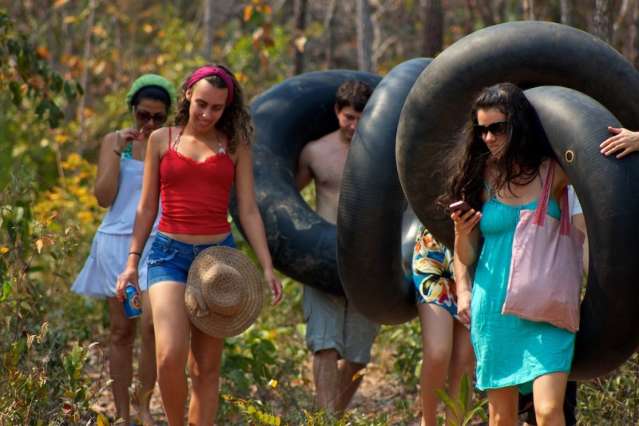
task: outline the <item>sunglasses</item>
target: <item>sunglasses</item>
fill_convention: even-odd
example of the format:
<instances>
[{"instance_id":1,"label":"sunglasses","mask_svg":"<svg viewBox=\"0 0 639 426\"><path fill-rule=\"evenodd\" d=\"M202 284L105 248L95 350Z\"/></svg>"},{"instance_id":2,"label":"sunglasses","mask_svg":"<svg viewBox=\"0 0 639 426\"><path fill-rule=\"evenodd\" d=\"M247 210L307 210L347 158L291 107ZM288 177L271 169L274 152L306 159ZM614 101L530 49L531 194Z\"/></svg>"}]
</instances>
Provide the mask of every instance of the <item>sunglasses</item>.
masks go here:
<instances>
[{"instance_id":1,"label":"sunglasses","mask_svg":"<svg viewBox=\"0 0 639 426\"><path fill-rule=\"evenodd\" d=\"M497 136L506 135L508 128L508 121L503 121L501 122L497 122L487 125L487 126L475 124L473 127L476 136L481 137L485 136L490 132L493 136Z\"/></svg>"},{"instance_id":2,"label":"sunglasses","mask_svg":"<svg viewBox=\"0 0 639 426\"><path fill-rule=\"evenodd\" d=\"M135 115L137 120L145 124L151 120L156 124L163 124L167 118L166 114L160 113L151 114L149 111L139 110L135 109Z\"/></svg>"}]
</instances>

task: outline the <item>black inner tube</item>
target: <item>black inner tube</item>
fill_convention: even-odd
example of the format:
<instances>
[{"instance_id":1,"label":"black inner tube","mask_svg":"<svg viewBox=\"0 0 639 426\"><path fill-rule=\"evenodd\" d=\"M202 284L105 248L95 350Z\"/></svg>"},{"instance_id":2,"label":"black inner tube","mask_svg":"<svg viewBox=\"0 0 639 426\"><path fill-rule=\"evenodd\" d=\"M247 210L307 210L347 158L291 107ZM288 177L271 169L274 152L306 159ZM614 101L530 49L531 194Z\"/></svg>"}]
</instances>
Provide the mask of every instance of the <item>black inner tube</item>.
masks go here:
<instances>
[{"instance_id":1,"label":"black inner tube","mask_svg":"<svg viewBox=\"0 0 639 426\"><path fill-rule=\"evenodd\" d=\"M451 247L453 242L452 226L446 212L434 202L443 191L444 179L448 172L438 165L448 156L455 145L456 136L467 119L473 99L482 88L505 80L525 88L546 85L554 85L572 88L593 97L611 111L627 127L639 130L639 74L626 59L604 42L585 32L564 25L547 22L526 21L507 23L485 28L461 39L442 52L420 76L407 97L400 119L397 138L397 162L400 181L409 202L417 215L438 240Z\"/></svg>"},{"instance_id":2,"label":"black inner tube","mask_svg":"<svg viewBox=\"0 0 639 426\"><path fill-rule=\"evenodd\" d=\"M556 155L574 187L582 205L587 224L590 253L587 291L581 306L581 318L571 376L576 379L589 379L609 372L626 360L635 350L639 342L639 312L636 308L639 291L636 285L636 260L639 253L639 229L636 225L639 209L639 200L636 196L639 185L639 156L631 156L623 160L602 156L599 151L599 144L609 136L607 126L620 126L618 120L600 104L584 94L562 87L539 87L525 91L526 95L537 111Z\"/></svg>"},{"instance_id":3,"label":"black inner tube","mask_svg":"<svg viewBox=\"0 0 639 426\"><path fill-rule=\"evenodd\" d=\"M579 90L600 102L627 128L638 129L639 123L639 74L629 62L602 41L584 32L558 24L535 22L515 22L487 28L465 37L441 53L417 80L404 105L398 130L397 159L401 184L410 203L419 218L434 234L436 238L448 245L453 241L452 225L446 213L434 203L444 189L444 177L449 171L437 166L451 153L457 140L455 136L467 118L472 100L482 87L506 81L528 87L547 85L557 85ZM601 227L607 230L596 245L592 242L590 252L593 265L586 295L582 305L581 329L578 333L572 376L581 379L596 377L615 368L635 351L639 342L639 310L635 309L639 289L632 285L636 279L632 266L639 254L634 242L639 240L637 225L629 220L639 213L632 198L638 159L630 158L616 162L599 154L598 144L608 136L606 128L612 116L603 115L596 133L575 129L579 139L591 141L589 145L582 144L574 155L559 151L582 203L589 229ZM584 188L584 181L602 184L587 192ZM554 140L553 132L547 129L553 146L560 147L562 142ZM575 164L579 163L583 169L575 176ZM567 158L573 160L569 168L565 163Z\"/></svg>"},{"instance_id":4,"label":"black inner tube","mask_svg":"<svg viewBox=\"0 0 639 426\"><path fill-rule=\"evenodd\" d=\"M432 60L421 58L408 61L393 68L377 87L361 116L357 131L352 141L344 172L340 193L338 223L338 259L339 271L348 301L372 321L384 324L402 323L416 317L415 294L410 273L413 247L416 235L415 217L407 213L408 219L403 230L402 223L408 205L400 185L395 162L395 141L400 112L407 94L417 78ZM410 244L410 250L403 247ZM412 240L412 244L405 241Z\"/></svg>"},{"instance_id":5,"label":"black inner tube","mask_svg":"<svg viewBox=\"0 0 639 426\"><path fill-rule=\"evenodd\" d=\"M337 129L338 125L334 110L336 91L340 84L348 80L361 80L375 87L379 81L379 77L369 73L344 70L305 73L289 79L273 87L256 98L251 105L251 113L255 127L256 141L252 148L256 199L265 227L269 248L276 268L290 277L303 283L334 294L344 294L337 271L336 250L336 226L324 220L309 207L296 189L294 177L299 155L305 144ZM240 226L235 195L231 199L231 213L236 224Z\"/></svg>"}]
</instances>

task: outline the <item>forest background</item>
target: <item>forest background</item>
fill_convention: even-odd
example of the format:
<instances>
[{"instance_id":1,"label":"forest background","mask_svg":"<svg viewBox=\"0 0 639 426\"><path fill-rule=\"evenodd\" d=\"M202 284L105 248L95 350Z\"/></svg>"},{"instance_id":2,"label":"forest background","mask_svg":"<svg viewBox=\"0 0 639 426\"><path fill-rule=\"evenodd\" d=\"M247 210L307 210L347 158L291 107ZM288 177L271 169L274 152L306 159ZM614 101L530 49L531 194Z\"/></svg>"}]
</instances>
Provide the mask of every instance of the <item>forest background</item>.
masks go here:
<instances>
[{"instance_id":1,"label":"forest background","mask_svg":"<svg viewBox=\"0 0 639 426\"><path fill-rule=\"evenodd\" d=\"M113 415L104 360L108 324L104 302L84 299L70 293L69 286L86 258L92 237L104 213L92 195L97 149L104 133L131 123L123 99L132 79L144 72L160 73L178 85L192 68L209 61L229 64L251 97L300 72L337 68L369 70L384 75L395 65L415 57L432 57L459 38L486 26L513 20L534 19L561 22L595 34L611 44L636 66L639 62L639 0L316 0L198 0L74 0L0 0L0 273L0 425L29 424L108 424ZM285 277L285 301L277 308L266 308L257 324L240 337L226 340L219 424L416 424L420 410L417 401L421 350L418 321L381 329L363 388L347 418L337 421L314 411L308 361L300 304L302 286ZM636 354L622 367L606 377L579 384L578 418L580 424L639 424L639 368ZM157 420L162 420L157 394L154 398ZM484 396L478 394L474 404L480 405Z\"/></svg>"}]
</instances>

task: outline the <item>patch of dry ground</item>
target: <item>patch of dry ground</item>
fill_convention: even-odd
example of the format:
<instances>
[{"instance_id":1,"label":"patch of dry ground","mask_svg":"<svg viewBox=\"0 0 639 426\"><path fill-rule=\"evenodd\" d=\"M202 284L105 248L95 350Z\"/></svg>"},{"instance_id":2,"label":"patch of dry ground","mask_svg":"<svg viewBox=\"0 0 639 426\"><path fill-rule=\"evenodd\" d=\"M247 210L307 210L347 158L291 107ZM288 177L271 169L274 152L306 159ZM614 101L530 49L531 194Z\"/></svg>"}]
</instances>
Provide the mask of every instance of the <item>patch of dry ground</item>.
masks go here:
<instances>
[{"instance_id":1,"label":"patch of dry ground","mask_svg":"<svg viewBox=\"0 0 639 426\"><path fill-rule=\"evenodd\" d=\"M351 409L357 418L378 417L385 414L389 425L395 425L418 426L419 405L417 401L418 395L395 381L390 373L392 367L393 355L391 350L377 345L374 350L373 361L368 367L363 381L351 404ZM114 419L116 412L109 386L103 386L102 390L97 396L96 401L92 408L95 412L104 414L110 419ZM91 358L89 369L90 377L96 382L101 381L104 385L107 377L103 356L96 356ZM151 400L151 411L158 426L167 425L166 419L164 415L157 384ZM308 395L312 395L313 389L311 380L305 380L303 386ZM304 367L305 375L310 378L310 356ZM406 419L407 412L412 414L412 420ZM222 421L220 425L229 424ZM132 413L135 417L135 406Z\"/></svg>"}]
</instances>

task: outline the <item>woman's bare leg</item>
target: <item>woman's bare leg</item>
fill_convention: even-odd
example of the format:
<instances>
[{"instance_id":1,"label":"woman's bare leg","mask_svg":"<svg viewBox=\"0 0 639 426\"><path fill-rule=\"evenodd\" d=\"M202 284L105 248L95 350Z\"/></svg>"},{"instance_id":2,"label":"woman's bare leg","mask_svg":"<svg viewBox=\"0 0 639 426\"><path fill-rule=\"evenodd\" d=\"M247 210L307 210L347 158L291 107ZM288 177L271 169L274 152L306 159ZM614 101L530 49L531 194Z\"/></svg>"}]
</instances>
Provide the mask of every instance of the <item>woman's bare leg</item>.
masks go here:
<instances>
[{"instance_id":1,"label":"woman's bare leg","mask_svg":"<svg viewBox=\"0 0 639 426\"><path fill-rule=\"evenodd\" d=\"M176 282L163 281L152 285L149 290L150 299L154 321L158 382L167 419L170 426L183 425L186 399L187 399L187 385L185 369L189 348L189 338L190 328L184 301L185 284Z\"/></svg>"},{"instance_id":2,"label":"woman's bare leg","mask_svg":"<svg viewBox=\"0 0 639 426\"><path fill-rule=\"evenodd\" d=\"M533 384L533 395L536 419L539 426L565 426L565 418L563 409L566 386L568 377L568 373L557 372L538 377Z\"/></svg>"},{"instance_id":3,"label":"woman's bare leg","mask_svg":"<svg viewBox=\"0 0 639 426\"><path fill-rule=\"evenodd\" d=\"M206 426L213 425L216 417L218 406L219 386L223 347L224 343L223 339L208 336L195 327L191 325L191 349L189 356L188 363L192 386L192 393L189 408L189 425L198 425Z\"/></svg>"},{"instance_id":4,"label":"woman's bare leg","mask_svg":"<svg viewBox=\"0 0 639 426\"><path fill-rule=\"evenodd\" d=\"M468 398L470 399L472 395L472 381L474 366L474 353L471 342L469 330L459 321L453 321L453 347L449 372L449 395L456 400L460 397L461 382L464 375L468 376L469 382L469 391ZM447 412L447 424L457 424L461 423L463 419L459 419L451 423L451 413Z\"/></svg>"},{"instance_id":5,"label":"woman's bare leg","mask_svg":"<svg viewBox=\"0 0 639 426\"><path fill-rule=\"evenodd\" d=\"M151 307L148 292L146 291L142 293L142 307L143 311L140 323L141 345L138 370L141 386L138 393L138 412L144 426L150 426L154 424L149 405L157 377L155 350L155 341Z\"/></svg>"},{"instance_id":6,"label":"woman's bare leg","mask_svg":"<svg viewBox=\"0 0 639 426\"><path fill-rule=\"evenodd\" d=\"M418 304L418 309L422 332L422 338L423 358L421 376L422 426L437 426L437 408L439 400L435 390L444 390L453 346L453 318L446 310L433 304Z\"/></svg>"},{"instance_id":7,"label":"woman's bare leg","mask_svg":"<svg viewBox=\"0 0 639 426\"><path fill-rule=\"evenodd\" d=\"M110 331L109 364L110 376L112 380L112 391L116 408L117 418L124 420L128 425L130 421L129 390L132 380L132 355L136 321L126 317L124 310L123 304L115 298L108 298L108 303L110 319Z\"/></svg>"},{"instance_id":8,"label":"woman's bare leg","mask_svg":"<svg viewBox=\"0 0 639 426\"><path fill-rule=\"evenodd\" d=\"M487 391L489 403L489 426L515 426L517 422L518 396L518 389L515 387L505 387L507 388L493 389Z\"/></svg>"}]
</instances>

